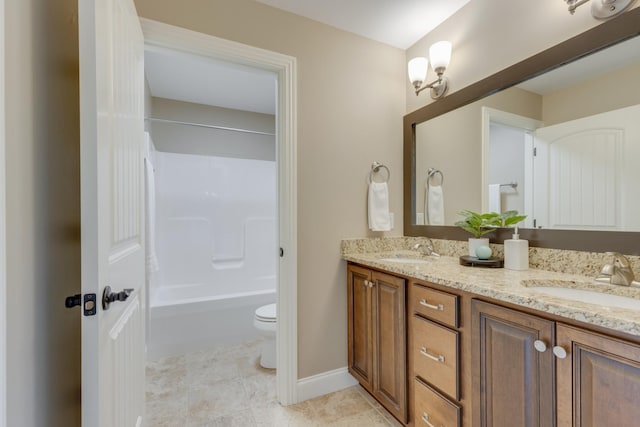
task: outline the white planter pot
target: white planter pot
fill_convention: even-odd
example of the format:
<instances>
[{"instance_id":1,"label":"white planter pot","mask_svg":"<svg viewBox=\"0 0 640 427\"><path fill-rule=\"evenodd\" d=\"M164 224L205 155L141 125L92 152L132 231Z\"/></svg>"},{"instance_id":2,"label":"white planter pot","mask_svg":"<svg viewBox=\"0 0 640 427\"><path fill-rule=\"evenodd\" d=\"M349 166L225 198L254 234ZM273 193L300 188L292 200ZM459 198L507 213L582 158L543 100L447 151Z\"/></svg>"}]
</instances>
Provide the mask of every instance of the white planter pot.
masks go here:
<instances>
[{"instance_id":1,"label":"white planter pot","mask_svg":"<svg viewBox=\"0 0 640 427\"><path fill-rule=\"evenodd\" d=\"M489 238L469 238L468 240L469 252L469 256L474 257L476 257L476 248L477 248L481 246L489 246Z\"/></svg>"}]
</instances>

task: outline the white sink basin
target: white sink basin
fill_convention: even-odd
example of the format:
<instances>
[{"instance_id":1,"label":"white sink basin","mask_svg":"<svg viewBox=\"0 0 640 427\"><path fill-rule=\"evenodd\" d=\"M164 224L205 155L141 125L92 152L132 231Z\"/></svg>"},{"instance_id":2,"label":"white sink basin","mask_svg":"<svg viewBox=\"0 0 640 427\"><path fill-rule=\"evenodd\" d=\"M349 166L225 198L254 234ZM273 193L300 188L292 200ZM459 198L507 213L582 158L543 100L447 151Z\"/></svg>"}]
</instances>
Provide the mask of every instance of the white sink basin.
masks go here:
<instances>
[{"instance_id":1,"label":"white sink basin","mask_svg":"<svg viewBox=\"0 0 640 427\"><path fill-rule=\"evenodd\" d=\"M385 262L400 263L423 264L427 264L431 262L430 260L413 258L390 257L388 258L382 258L379 260Z\"/></svg>"},{"instance_id":2,"label":"white sink basin","mask_svg":"<svg viewBox=\"0 0 640 427\"><path fill-rule=\"evenodd\" d=\"M575 301L603 306L627 309L640 310L640 300L633 298L580 289L543 286L530 286L526 289L551 296L569 299Z\"/></svg>"}]
</instances>

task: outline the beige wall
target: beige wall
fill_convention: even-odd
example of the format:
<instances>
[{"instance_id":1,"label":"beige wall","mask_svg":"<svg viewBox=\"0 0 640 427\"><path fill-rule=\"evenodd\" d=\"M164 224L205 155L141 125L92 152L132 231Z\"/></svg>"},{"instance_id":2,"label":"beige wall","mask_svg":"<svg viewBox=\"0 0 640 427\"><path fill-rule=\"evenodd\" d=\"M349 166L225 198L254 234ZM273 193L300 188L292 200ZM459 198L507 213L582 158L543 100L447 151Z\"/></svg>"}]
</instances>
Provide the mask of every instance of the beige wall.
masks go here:
<instances>
[{"instance_id":1,"label":"beige wall","mask_svg":"<svg viewBox=\"0 0 640 427\"><path fill-rule=\"evenodd\" d=\"M574 15L568 14L566 2L559 0L533 1L526 2L509 0L486 0L484 1L471 1L450 18L406 51L406 60L419 56L428 56L429 46L439 40L447 39L453 44L451 64L446 73L450 80L450 91L455 92L494 73L602 23L590 15L590 4L583 5L577 9ZM433 102L426 91L416 97L407 83L405 90L407 94L406 112L410 112L429 103ZM640 7L640 2L636 2L631 8ZM427 80L433 77L432 69Z\"/></svg>"},{"instance_id":2,"label":"beige wall","mask_svg":"<svg viewBox=\"0 0 640 427\"><path fill-rule=\"evenodd\" d=\"M347 358L345 265L339 256L340 240L345 237L379 235L368 232L366 221L366 183L371 164L374 160L385 163L391 170L391 208L396 214L396 229L388 235L401 235L402 183L402 137L401 120L405 105L404 92L405 76L404 51L375 42L248 0L190 0L180 1L136 0L140 16L297 57L298 71L298 300L299 378L305 377L346 366Z\"/></svg>"},{"instance_id":3,"label":"beige wall","mask_svg":"<svg viewBox=\"0 0 640 427\"><path fill-rule=\"evenodd\" d=\"M152 139L157 150L167 152L241 158L275 161L275 136L221 130L197 126L192 126L160 122L150 122ZM152 101L153 118L250 130L274 134L275 130L275 115L229 109L154 97Z\"/></svg>"},{"instance_id":4,"label":"beige wall","mask_svg":"<svg viewBox=\"0 0 640 427\"><path fill-rule=\"evenodd\" d=\"M7 183L8 367L8 426L80 426L80 319L79 308L69 310L64 308L64 297L80 292L80 245L78 75L77 0L7 0L6 5L6 151Z\"/></svg>"}]
</instances>

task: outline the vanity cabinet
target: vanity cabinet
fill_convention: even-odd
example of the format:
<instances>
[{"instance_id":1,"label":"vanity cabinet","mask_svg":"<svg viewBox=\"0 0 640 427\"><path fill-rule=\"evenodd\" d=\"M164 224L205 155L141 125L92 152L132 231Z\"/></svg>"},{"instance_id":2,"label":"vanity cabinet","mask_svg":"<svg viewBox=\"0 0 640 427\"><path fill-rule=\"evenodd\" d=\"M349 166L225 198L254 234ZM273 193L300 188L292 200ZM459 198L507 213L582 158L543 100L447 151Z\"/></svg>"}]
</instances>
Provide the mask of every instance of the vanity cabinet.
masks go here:
<instances>
[{"instance_id":1,"label":"vanity cabinet","mask_svg":"<svg viewBox=\"0 0 640 427\"><path fill-rule=\"evenodd\" d=\"M640 418L640 340L549 314L500 302L460 290L449 292L447 287L419 280L407 279L356 264L348 263L348 370L396 419L409 426L500 427L524 426L543 427L638 426Z\"/></svg>"},{"instance_id":2,"label":"vanity cabinet","mask_svg":"<svg viewBox=\"0 0 640 427\"><path fill-rule=\"evenodd\" d=\"M423 282L411 284L409 294L411 322L410 347L411 386L410 390L413 406L411 413L413 426L444 426L459 427L462 422L462 406L460 402L460 385L461 333L458 329L459 323L458 311L459 296L433 289Z\"/></svg>"},{"instance_id":3,"label":"vanity cabinet","mask_svg":"<svg viewBox=\"0 0 640 427\"><path fill-rule=\"evenodd\" d=\"M405 280L391 275L371 270L350 263L347 270L348 300L348 368L350 373L391 413L400 421L407 423L406 326Z\"/></svg>"},{"instance_id":4,"label":"vanity cabinet","mask_svg":"<svg viewBox=\"0 0 640 427\"><path fill-rule=\"evenodd\" d=\"M640 425L640 346L564 324L558 324L555 352L557 357L556 361L557 373L557 422L559 427L578 426L605 426L628 427Z\"/></svg>"},{"instance_id":5,"label":"vanity cabinet","mask_svg":"<svg viewBox=\"0 0 640 427\"><path fill-rule=\"evenodd\" d=\"M489 303L473 300L471 305L473 335L472 339L473 387L475 394L473 400L474 426L531 426L550 427L554 425L554 355L547 347L554 341L554 322Z\"/></svg>"},{"instance_id":6,"label":"vanity cabinet","mask_svg":"<svg viewBox=\"0 0 640 427\"><path fill-rule=\"evenodd\" d=\"M640 418L640 346L636 344L492 304L472 300L473 345L473 387L476 392L473 409L475 426L548 426L571 427L608 426L625 427L638 426Z\"/></svg>"}]
</instances>

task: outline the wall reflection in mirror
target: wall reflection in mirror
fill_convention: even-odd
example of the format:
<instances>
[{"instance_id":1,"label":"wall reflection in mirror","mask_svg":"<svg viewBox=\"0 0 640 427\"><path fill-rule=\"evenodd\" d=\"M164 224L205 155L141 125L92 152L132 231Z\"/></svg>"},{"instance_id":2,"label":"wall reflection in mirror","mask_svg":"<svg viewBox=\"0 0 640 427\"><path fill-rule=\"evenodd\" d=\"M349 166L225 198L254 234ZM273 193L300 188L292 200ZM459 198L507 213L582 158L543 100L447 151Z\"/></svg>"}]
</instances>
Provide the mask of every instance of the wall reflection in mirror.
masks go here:
<instances>
[{"instance_id":1,"label":"wall reflection in mirror","mask_svg":"<svg viewBox=\"0 0 640 427\"><path fill-rule=\"evenodd\" d=\"M512 87L422 123L415 125L415 224L452 225L459 219L457 212L464 209L486 212L516 210L527 215L526 228L627 231L640 231L640 37L636 37ZM429 169L441 172L441 176L427 178Z\"/></svg>"}]
</instances>

